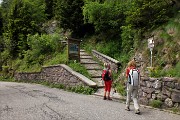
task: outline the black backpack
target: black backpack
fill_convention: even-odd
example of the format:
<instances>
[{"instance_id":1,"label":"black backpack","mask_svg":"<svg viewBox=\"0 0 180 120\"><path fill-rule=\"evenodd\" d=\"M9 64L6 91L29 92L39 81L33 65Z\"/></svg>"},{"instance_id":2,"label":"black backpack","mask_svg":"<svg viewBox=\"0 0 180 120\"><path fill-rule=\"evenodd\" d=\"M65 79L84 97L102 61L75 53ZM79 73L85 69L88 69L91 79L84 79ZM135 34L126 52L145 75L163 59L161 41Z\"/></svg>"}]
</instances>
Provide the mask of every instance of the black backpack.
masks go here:
<instances>
[{"instance_id":1,"label":"black backpack","mask_svg":"<svg viewBox=\"0 0 180 120\"><path fill-rule=\"evenodd\" d=\"M111 78L109 75L109 70L106 70L104 77L104 81L108 81L112 79Z\"/></svg>"}]
</instances>

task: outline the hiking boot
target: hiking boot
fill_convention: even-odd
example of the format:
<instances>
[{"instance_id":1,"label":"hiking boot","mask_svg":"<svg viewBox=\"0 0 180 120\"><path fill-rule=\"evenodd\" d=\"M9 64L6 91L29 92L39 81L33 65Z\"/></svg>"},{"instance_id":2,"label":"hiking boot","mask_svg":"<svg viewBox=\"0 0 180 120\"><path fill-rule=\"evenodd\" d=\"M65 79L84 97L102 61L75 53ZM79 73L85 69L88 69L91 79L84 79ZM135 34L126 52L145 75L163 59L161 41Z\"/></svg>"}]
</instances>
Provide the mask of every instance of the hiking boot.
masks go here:
<instances>
[{"instance_id":1,"label":"hiking boot","mask_svg":"<svg viewBox=\"0 0 180 120\"><path fill-rule=\"evenodd\" d=\"M107 99L105 95L103 98L103 100L106 100Z\"/></svg>"},{"instance_id":2,"label":"hiking boot","mask_svg":"<svg viewBox=\"0 0 180 120\"><path fill-rule=\"evenodd\" d=\"M135 109L135 114L140 114L140 110L138 108L136 111Z\"/></svg>"},{"instance_id":3,"label":"hiking boot","mask_svg":"<svg viewBox=\"0 0 180 120\"><path fill-rule=\"evenodd\" d=\"M130 111L130 109L128 105L127 107L126 105L125 110Z\"/></svg>"},{"instance_id":4,"label":"hiking boot","mask_svg":"<svg viewBox=\"0 0 180 120\"><path fill-rule=\"evenodd\" d=\"M109 96L108 99L108 100L112 100Z\"/></svg>"}]
</instances>

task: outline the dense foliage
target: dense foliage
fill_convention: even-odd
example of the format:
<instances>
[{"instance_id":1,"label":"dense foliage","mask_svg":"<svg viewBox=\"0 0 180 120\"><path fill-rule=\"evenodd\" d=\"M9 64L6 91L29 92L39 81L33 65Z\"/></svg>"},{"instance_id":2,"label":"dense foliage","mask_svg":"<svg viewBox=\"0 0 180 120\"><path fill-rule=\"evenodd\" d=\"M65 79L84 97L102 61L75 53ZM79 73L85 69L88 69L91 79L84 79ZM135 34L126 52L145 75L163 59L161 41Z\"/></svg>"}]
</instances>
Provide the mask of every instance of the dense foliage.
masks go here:
<instances>
[{"instance_id":1,"label":"dense foliage","mask_svg":"<svg viewBox=\"0 0 180 120\"><path fill-rule=\"evenodd\" d=\"M178 12L178 4L176 5L177 0L174 1L170 0L3 0L0 7L0 57L1 65L9 65L8 61L11 59L25 60L29 64L39 63L38 64L43 66L45 57L46 56L52 56L48 58L53 60L52 53L56 53L61 52L62 47L58 39L64 39L62 34L57 39L51 38L42 34L47 34L43 29L43 25L49 23L48 21L56 20L61 30L62 27L64 33L67 31L71 31L71 37L90 39L90 41L84 41L84 43L93 43L94 45L89 47L88 49L92 47L104 53L125 63L129 60L129 58L138 47L143 44L142 41L144 38L149 37L151 31L165 23ZM172 64L176 65L177 61Z\"/></svg>"},{"instance_id":2,"label":"dense foliage","mask_svg":"<svg viewBox=\"0 0 180 120\"><path fill-rule=\"evenodd\" d=\"M6 22L4 25L4 34L3 32L5 47L6 45L6 49L13 58L17 56L19 52L21 54L23 51L28 49L27 42L27 35L30 34L34 34L40 32L40 28L39 24L45 21L44 7L43 0L35 0L37 1L31 0L26 1L18 0L13 0L7 13L4 13L6 17Z\"/></svg>"},{"instance_id":3,"label":"dense foliage","mask_svg":"<svg viewBox=\"0 0 180 120\"><path fill-rule=\"evenodd\" d=\"M86 31L85 27L86 25L84 23L83 19L82 8L84 4L84 1L82 0L60 0L62 1L57 1L56 5L55 14L56 18L59 20L60 26L61 27L65 29L65 30L69 30L68 29L72 31L72 36L77 37L83 37L84 33L84 31Z\"/></svg>"}]
</instances>

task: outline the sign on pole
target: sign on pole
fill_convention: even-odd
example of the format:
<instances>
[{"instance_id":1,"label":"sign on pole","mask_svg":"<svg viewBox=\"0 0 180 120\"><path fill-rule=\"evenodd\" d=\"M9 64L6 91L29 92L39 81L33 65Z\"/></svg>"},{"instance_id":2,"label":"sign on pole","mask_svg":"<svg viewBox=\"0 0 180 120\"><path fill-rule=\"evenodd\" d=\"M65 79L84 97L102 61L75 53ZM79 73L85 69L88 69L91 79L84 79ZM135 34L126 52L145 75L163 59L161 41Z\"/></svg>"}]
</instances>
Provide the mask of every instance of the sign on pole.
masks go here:
<instances>
[{"instance_id":1,"label":"sign on pole","mask_svg":"<svg viewBox=\"0 0 180 120\"><path fill-rule=\"evenodd\" d=\"M148 47L150 50L151 55L151 59L150 64L151 62L151 68L152 66L152 53L154 46L154 41L153 37L152 37L148 39Z\"/></svg>"}]
</instances>

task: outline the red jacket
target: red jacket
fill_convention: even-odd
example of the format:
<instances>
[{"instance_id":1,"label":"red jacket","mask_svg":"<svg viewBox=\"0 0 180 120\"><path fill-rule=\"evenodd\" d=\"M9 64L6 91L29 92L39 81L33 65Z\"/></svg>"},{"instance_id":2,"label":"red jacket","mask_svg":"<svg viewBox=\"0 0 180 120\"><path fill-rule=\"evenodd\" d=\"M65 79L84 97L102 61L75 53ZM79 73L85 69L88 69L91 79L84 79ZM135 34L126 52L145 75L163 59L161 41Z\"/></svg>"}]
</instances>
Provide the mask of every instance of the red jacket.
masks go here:
<instances>
[{"instance_id":1,"label":"red jacket","mask_svg":"<svg viewBox=\"0 0 180 120\"><path fill-rule=\"evenodd\" d=\"M126 70L126 78L128 78L128 77L130 70L136 68L134 67L128 67Z\"/></svg>"}]
</instances>

